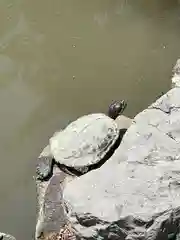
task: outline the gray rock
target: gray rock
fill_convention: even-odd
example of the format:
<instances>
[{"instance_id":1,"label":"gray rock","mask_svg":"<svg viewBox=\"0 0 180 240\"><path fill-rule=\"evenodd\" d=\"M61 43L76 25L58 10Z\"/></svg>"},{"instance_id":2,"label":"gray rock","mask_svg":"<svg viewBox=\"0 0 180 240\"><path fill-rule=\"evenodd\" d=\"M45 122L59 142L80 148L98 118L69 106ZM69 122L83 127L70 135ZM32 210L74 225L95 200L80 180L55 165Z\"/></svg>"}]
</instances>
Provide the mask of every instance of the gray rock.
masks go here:
<instances>
[{"instance_id":1,"label":"gray rock","mask_svg":"<svg viewBox=\"0 0 180 240\"><path fill-rule=\"evenodd\" d=\"M131 126L132 122L132 118L131 120L130 118L123 115L118 116L115 120L115 121L117 125L119 130L123 129L127 129Z\"/></svg>"},{"instance_id":2,"label":"gray rock","mask_svg":"<svg viewBox=\"0 0 180 240\"><path fill-rule=\"evenodd\" d=\"M13 236L5 233L0 232L0 240L16 240Z\"/></svg>"},{"instance_id":3,"label":"gray rock","mask_svg":"<svg viewBox=\"0 0 180 240\"><path fill-rule=\"evenodd\" d=\"M68 216L69 220L78 232L82 239L121 239L132 240L136 239L151 240L179 239L180 233L180 205L179 201L180 191L180 88L176 86L142 112L135 117L131 125L123 138L119 147L108 161L100 168L90 172L68 183L65 187L63 195L69 211Z\"/></svg>"}]
</instances>

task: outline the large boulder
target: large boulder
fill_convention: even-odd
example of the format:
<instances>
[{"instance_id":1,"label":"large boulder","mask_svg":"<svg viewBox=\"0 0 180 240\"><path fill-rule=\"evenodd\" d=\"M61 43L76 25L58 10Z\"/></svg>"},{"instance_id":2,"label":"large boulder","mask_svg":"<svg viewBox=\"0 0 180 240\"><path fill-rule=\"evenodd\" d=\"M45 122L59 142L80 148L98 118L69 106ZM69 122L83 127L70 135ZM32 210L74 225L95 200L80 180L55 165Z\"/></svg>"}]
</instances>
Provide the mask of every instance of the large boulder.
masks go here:
<instances>
[{"instance_id":1,"label":"large boulder","mask_svg":"<svg viewBox=\"0 0 180 240\"><path fill-rule=\"evenodd\" d=\"M180 88L177 82L172 89L145 110L137 115L134 119L132 124L126 133L119 147L110 159L100 168L73 180L66 185L63 193L63 197L69 209L67 213L69 220L78 233L81 239L144 239L151 240L180 239L180 204L179 200L180 192ZM177 70L175 78L179 77Z\"/></svg>"},{"instance_id":2,"label":"large boulder","mask_svg":"<svg viewBox=\"0 0 180 240\"><path fill-rule=\"evenodd\" d=\"M109 159L101 166L79 177L70 175L62 169L55 165L53 159L52 155L48 146L44 150L38 159L36 170L37 200L37 212L36 239L56 239L69 240L73 239L124 240L170 240L180 240L180 205L179 201L180 191L180 87L180 60L178 60L173 70L172 89L162 96L145 110L140 113L132 120L122 116L117 119L119 128L123 130L122 133L123 138L120 145Z\"/></svg>"}]
</instances>

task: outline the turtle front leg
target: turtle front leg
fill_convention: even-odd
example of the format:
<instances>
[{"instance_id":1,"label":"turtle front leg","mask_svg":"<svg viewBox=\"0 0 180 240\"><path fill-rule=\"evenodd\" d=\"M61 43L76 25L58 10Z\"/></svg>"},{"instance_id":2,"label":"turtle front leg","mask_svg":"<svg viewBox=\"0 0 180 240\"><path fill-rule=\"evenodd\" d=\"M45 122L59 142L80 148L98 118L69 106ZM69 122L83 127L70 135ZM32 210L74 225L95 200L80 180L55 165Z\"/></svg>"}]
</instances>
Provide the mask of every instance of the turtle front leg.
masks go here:
<instances>
[{"instance_id":1,"label":"turtle front leg","mask_svg":"<svg viewBox=\"0 0 180 240\"><path fill-rule=\"evenodd\" d=\"M36 167L36 179L42 181L46 181L50 179L48 178L51 178L53 174L53 170L54 162L53 156L51 154L49 144L42 152L38 158L37 164Z\"/></svg>"}]
</instances>

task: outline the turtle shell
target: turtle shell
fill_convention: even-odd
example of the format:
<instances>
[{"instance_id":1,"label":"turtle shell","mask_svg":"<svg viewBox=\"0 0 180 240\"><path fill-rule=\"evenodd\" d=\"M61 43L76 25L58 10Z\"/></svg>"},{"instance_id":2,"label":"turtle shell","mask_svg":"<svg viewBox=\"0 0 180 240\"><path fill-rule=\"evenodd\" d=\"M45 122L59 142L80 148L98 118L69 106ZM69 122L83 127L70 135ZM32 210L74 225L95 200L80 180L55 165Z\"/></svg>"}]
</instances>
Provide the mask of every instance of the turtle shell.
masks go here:
<instances>
[{"instance_id":1,"label":"turtle shell","mask_svg":"<svg viewBox=\"0 0 180 240\"><path fill-rule=\"evenodd\" d=\"M86 115L69 124L65 129L55 134L50 140L50 146L51 152L54 157L55 161L66 166L71 167L75 169L80 171L84 168L97 163L102 160L111 148L116 142L119 136L119 130L116 122L112 119L104 114L98 113Z\"/></svg>"}]
</instances>

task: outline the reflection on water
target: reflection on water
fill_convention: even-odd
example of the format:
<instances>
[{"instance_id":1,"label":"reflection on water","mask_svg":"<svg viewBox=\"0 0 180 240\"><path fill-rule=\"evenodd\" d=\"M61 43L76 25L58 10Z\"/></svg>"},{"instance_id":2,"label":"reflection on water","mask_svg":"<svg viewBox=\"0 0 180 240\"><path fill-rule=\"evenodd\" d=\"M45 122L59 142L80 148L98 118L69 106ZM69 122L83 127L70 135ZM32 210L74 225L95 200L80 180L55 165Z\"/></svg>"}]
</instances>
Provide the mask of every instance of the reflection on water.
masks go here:
<instances>
[{"instance_id":1,"label":"reflection on water","mask_svg":"<svg viewBox=\"0 0 180 240\"><path fill-rule=\"evenodd\" d=\"M21 0L14 1L10 0L1 0L0 5L0 114L1 118L0 135L1 166L0 171L1 180L0 189L1 194L0 213L0 230L11 233L20 240L31 239L35 226L35 189L32 177L35 171L35 160L39 153L55 130L66 125L70 121L84 113L106 111L108 104L114 99L125 98L128 102L127 115L132 116L150 104L162 91L166 91L170 86L171 68L179 56L180 50L179 42L180 32L179 28L180 20L179 14L180 8L177 0L154 0L150 1L138 0L101 0L97 1L71 0L56 0L52 1L44 0L35 1Z\"/></svg>"}]
</instances>

